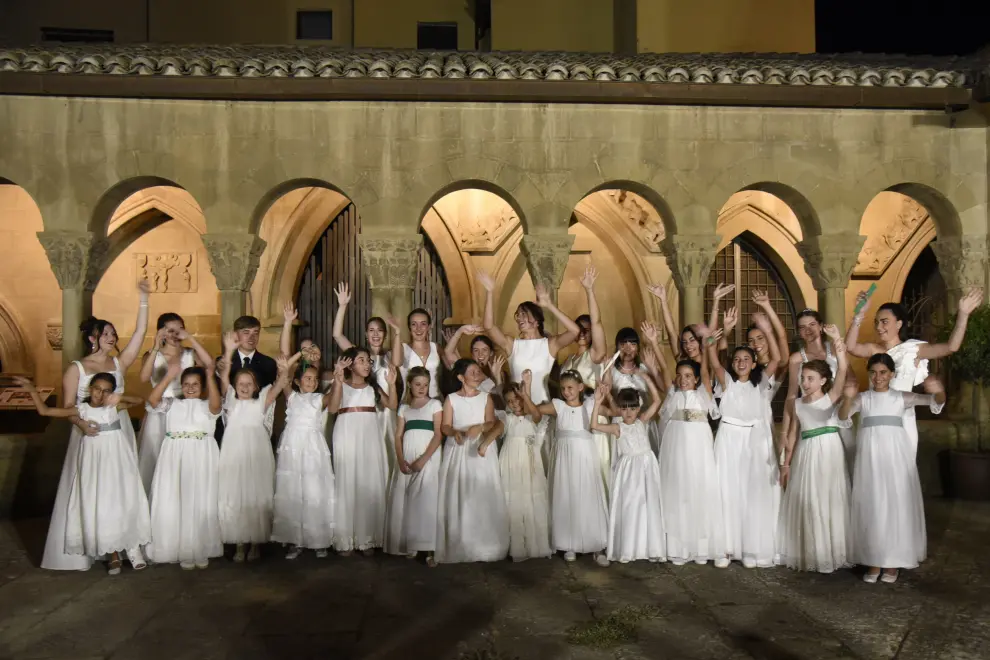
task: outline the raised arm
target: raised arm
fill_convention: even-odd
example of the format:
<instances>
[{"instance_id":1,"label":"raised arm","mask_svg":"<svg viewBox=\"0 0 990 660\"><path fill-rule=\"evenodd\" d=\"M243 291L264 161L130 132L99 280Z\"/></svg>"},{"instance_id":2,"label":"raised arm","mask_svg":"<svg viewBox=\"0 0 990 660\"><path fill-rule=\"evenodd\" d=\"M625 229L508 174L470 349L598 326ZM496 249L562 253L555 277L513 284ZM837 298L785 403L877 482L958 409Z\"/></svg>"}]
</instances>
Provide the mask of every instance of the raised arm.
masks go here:
<instances>
[{"instance_id":1,"label":"raised arm","mask_svg":"<svg viewBox=\"0 0 990 660\"><path fill-rule=\"evenodd\" d=\"M231 386L230 379L231 366L233 355L237 348L238 342L236 333L232 332L228 332L223 335L222 341L224 349L224 353L218 375L221 385L221 393L226 396L228 388Z\"/></svg>"},{"instance_id":2,"label":"raised arm","mask_svg":"<svg viewBox=\"0 0 990 660\"><path fill-rule=\"evenodd\" d=\"M184 329L178 331L178 336L181 341L188 340L197 357L208 373L214 370L214 360L207 350L191 335Z\"/></svg>"},{"instance_id":3,"label":"raised arm","mask_svg":"<svg viewBox=\"0 0 990 660\"><path fill-rule=\"evenodd\" d=\"M292 354L292 335L294 322L298 317L298 311L293 303L291 301L284 303L283 310L283 324L279 339L280 353L287 356Z\"/></svg>"},{"instance_id":4,"label":"raised arm","mask_svg":"<svg viewBox=\"0 0 990 660\"><path fill-rule=\"evenodd\" d=\"M661 406L661 396L659 390L651 380L647 379L646 384L650 397L651 404L646 409L642 411L639 418L642 422L647 423L657 415Z\"/></svg>"},{"instance_id":5,"label":"raised arm","mask_svg":"<svg viewBox=\"0 0 990 660\"><path fill-rule=\"evenodd\" d=\"M332 335L335 342L342 351L350 349L353 345L351 341L343 334L344 320L346 316L346 310L351 298L349 287L348 283L340 283L335 290L338 303L338 307L334 319L332 331Z\"/></svg>"},{"instance_id":6,"label":"raised arm","mask_svg":"<svg viewBox=\"0 0 990 660\"><path fill-rule=\"evenodd\" d=\"M882 353L886 350L877 344L873 343L860 343L859 338L860 328L865 318L865 315L869 305L869 295L864 291L857 294L857 305L860 306L860 311L855 315L851 321L845 337L845 343L847 351L854 356L862 358L867 358L877 353Z\"/></svg>"},{"instance_id":7,"label":"raised arm","mask_svg":"<svg viewBox=\"0 0 990 660\"><path fill-rule=\"evenodd\" d=\"M534 424L538 424L541 420L543 415L538 406L533 403L531 395L532 374L531 370L526 369L522 374L521 379L521 398L524 412L529 415Z\"/></svg>"},{"instance_id":8,"label":"raised arm","mask_svg":"<svg viewBox=\"0 0 990 660\"><path fill-rule=\"evenodd\" d=\"M983 290L979 288L973 288L958 302L958 311L954 327L947 343L932 344L926 343L919 346L918 359L935 359L948 356L956 352L960 349L965 336L969 316L983 302Z\"/></svg>"},{"instance_id":9,"label":"raised arm","mask_svg":"<svg viewBox=\"0 0 990 660\"><path fill-rule=\"evenodd\" d=\"M671 352L675 359L680 355L680 337L674 324L672 315L670 311L666 295L666 288L662 285L648 285L647 290L660 301L663 322L665 331L666 331Z\"/></svg>"},{"instance_id":10,"label":"raised arm","mask_svg":"<svg viewBox=\"0 0 990 660\"><path fill-rule=\"evenodd\" d=\"M388 409L393 411L397 409L397 390L396 383L398 371L397 367L390 365L387 367L386 380L389 385L383 405Z\"/></svg>"},{"instance_id":11,"label":"raised arm","mask_svg":"<svg viewBox=\"0 0 990 660\"><path fill-rule=\"evenodd\" d=\"M709 320L709 328L713 333L719 328L719 307L722 299L730 293L734 291L735 285L733 284L727 285L723 283L719 283L714 292L714 298ZM729 332L728 329L722 335L727 338Z\"/></svg>"},{"instance_id":12,"label":"raised arm","mask_svg":"<svg viewBox=\"0 0 990 660\"><path fill-rule=\"evenodd\" d=\"M153 408L157 408L161 403L163 397L171 382L180 376L182 369L181 364L174 364L169 366L168 370L165 376L151 392L148 397L148 402ZM208 371L206 380L215 380L209 376Z\"/></svg>"},{"instance_id":13,"label":"raised arm","mask_svg":"<svg viewBox=\"0 0 990 660\"><path fill-rule=\"evenodd\" d=\"M837 362L837 368L832 389L828 394L833 404L837 402L842 395L842 392L845 386L846 377L848 370L848 359L846 346L840 338L839 340L834 341L834 350ZM828 328L833 326L826 326L826 332L828 332Z\"/></svg>"},{"instance_id":14,"label":"raised arm","mask_svg":"<svg viewBox=\"0 0 990 660\"><path fill-rule=\"evenodd\" d=\"M454 330L444 347L443 356L447 369L452 369L454 363L461 357L458 348L460 339L465 336L472 336L482 332L482 327L477 325L463 325Z\"/></svg>"},{"instance_id":15,"label":"raised arm","mask_svg":"<svg viewBox=\"0 0 990 660\"><path fill-rule=\"evenodd\" d=\"M560 350L574 342L580 332L580 327L569 317L562 312L553 302L548 291L544 285L538 284L535 288L536 298L535 302L543 309L551 312L565 331L550 337L547 348L554 358Z\"/></svg>"},{"instance_id":16,"label":"raised arm","mask_svg":"<svg viewBox=\"0 0 990 660\"><path fill-rule=\"evenodd\" d=\"M608 388L604 385L599 385L595 391L595 401L590 420L589 430L615 436L619 435L620 430L618 424L600 422L601 412L601 408L608 394Z\"/></svg>"},{"instance_id":17,"label":"raised arm","mask_svg":"<svg viewBox=\"0 0 990 660\"><path fill-rule=\"evenodd\" d=\"M929 406L933 414L940 414L946 401L946 396L944 386L940 380L934 376L929 376L922 384L926 394L918 394L911 392L901 392L904 402L905 407L925 406Z\"/></svg>"},{"instance_id":18,"label":"raised arm","mask_svg":"<svg viewBox=\"0 0 990 660\"><path fill-rule=\"evenodd\" d=\"M280 355L275 359L278 371L276 380L269 389L264 406L266 409L275 403L279 394L289 387L291 382L290 373L290 369L288 365L288 360L284 355Z\"/></svg>"},{"instance_id":19,"label":"raised arm","mask_svg":"<svg viewBox=\"0 0 990 660\"><path fill-rule=\"evenodd\" d=\"M496 326L494 319L493 300L495 284L494 280L488 272L478 271L477 276L479 283L482 285L486 292L485 304L483 322L483 329L496 345L503 349L507 355L511 355L513 346L513 340L505 335L500 328Z\"/></svg>"},{"instance_id":20,"label":"raised arm","mask_svg":"<svg viewBox=\"0 0 990 660\"><path fill-rule=\"evenodd\" d=\"M764 369L768 378L777 374L779 366L781 363L781 354L779 344L771 337L772 327L768 315L761 313L756 313L753 317L754 324L762 331L767 339L767 347L770 354L770 360Z\"/></svg>"},{"instance_id":21,"label":"raised arm","mask_svg":"<svg viewBox=\"0 0 990 660\"><path fill-rule=\"evenodd\" d=\"M728 387L728 376L717 355L717 343L722 334L722 330L716 330L713 332L707 327L702 326L699 328L704 348L703 353L702 376L704 380L706 372L713 373L722 385L726 388ZM706 384L710 389L711 385L710 379ZM709 370L708 365L712 365Z\"/></svg>"},{"instance_id":22,"label":"raised arm","mask_svg":"<svg viewBox=\"0 0 990 660\"><path fill-rule=\"evenodd\" d=\"M669 388L670 382L670 375L667 370L667 365L666 360L659 345L658 331L655 325L652 323L644 321L641 325L641 332L653 354L655 359L655 364L651 371L655 371L654 376L658 386L665 391ZM649 364L646 365L650 368Z\"/></svg>"},{"instance_id":23,"label":"raised arm","mask_svg":"<svg viewBox=\"0 0 990 660\"><path fill-rule=\"evenodd\" d=\"M119 395L114 395L117 399L116 407L119 409L124 409L133 407L144 404L145 400L141 397L123 394Z\"/></svg>"},{"instance_id":24,"label":"raised arm","mask_svg":"<svg viewBox=\"0 0 990 660\"><path fill-rule=\"evenodd\" d=\"M77 417L79 414L78 408L74 405L63 408L54 408L47 406L40 396L33 382L29 379L22 377L14 377L14 382L25 389L29 394L34 404L37 411L41 416L59 418L66 418Z\"/></svg>"},{"instance_id":25,"label":"raised arm","mask_svg":"<svg viewBox=\"0 0 990 660\"><path fill-rule=\"evenodd\" d=\"M384 317L391 339L390 362L396 368L401 367L405 358L401 332L401 328L393 315L389 314Z\"/></svg>"},{"instance_id":26,"label":"raised arm","mask_svg":"<svg viewBox=\"0 0 990 660\"><path fill-rule=\"evenodd\" d=\"M766 292L755 290L752 293L752 301L761 309L768 319L773 330L774 335L773 339L767 334L768 350L775 339L777 347L778 363L777 369L773 373L779 381L788 369L789 346L786 331ZM771 349L771 360L774 353Z\"/></svg>"},{"instance_id":27,"label":"raised arm","mask_svg":"<svg viewBox=\"0 0 990 660\"><path fill-rule=\"evenodd\" d=\"M138 285L140 301L135 329L130 340L117 358L122 370L126 371L138 358L147 331L149 312L149 298L150 286L147 280L142 280Z\"/></svg>"},{"instance_id":28,"label":"raised arm","mask_svg":"<svg viewBox=\"0 0 990 660\"><path fill-rule=\"evenodd\" d=\"M839 406L838 417L841 421L847 421L859 409L858 392L858 385L854 382L849 382L842 388L843 392L842 400Z\"/></svg>"},{"instance_id":29,"label":"raised arm","mask_svg":"<svg viewBox=\"0 0 990 660\"><path fill-rule=\"evenodd\" d=\"M344 370L351 366L352 360L344 358L338 358L335 364L333 384L330 390L324 397L324 402L327 409L330 413L334 414L338 412L342 398L343 384L345 377Z\"/></svg>"},{"instance_id":30,"label":"raised arm","mask_svg":"<svg viewBox=\"0 0 990 660\"><path fill-rule=\"evenodd\" d=\"M153 374L155 361L166 340L167 330L164 328L158 330L152 348L145 354L140 373L140 381L146 383L150 383Z\"/></svg>"},{"instance_id":31,"label":"raised arm","mask_svg":"<svg viewBox=\"0 0 990 660\"><path fill-rule=\"evenodd\" d=\"M594 290L594 285L598 276L597 270L589 263L581 280L581 284L586 289L588 309L591 325L591 341L590 356L593 364L601 364L606 358L607 341L603 325L600 318L600 311Z\"/></svg>"},{"instance_id":32,"label":"raised arm","mask_svg":"<svg viewBox=\"0 0 990 660\"><path fill-rule=\"evenodd\" d=\"M214 415L219 415L222 411L222 401L216 378L208 377L213 365L212 360L208 360L205 367L207 375L205 379L206 380L207 398L210 413Z\"/></svg>"}]
</instances>

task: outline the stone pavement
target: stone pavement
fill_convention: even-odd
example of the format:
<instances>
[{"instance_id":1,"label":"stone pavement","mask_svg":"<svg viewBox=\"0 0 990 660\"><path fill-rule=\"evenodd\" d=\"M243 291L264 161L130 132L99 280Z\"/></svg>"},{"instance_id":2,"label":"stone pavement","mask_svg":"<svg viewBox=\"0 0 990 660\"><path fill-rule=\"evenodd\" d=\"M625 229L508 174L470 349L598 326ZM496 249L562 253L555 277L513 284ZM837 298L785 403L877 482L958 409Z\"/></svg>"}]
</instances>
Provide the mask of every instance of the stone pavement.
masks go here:
<instances>
[{"instance_id":1,"label":"stone pavement","mask_svg":"<svg viewBox=\"0 0 990 660\"><path fill-rule=\"evenodd\" d=\"M46 528L45 520L0 524L0 658L143 659L388 659L518 660L564 658L792 660L826 658L973 659L990 657L990 505L936 500L928 502L930 560L894 585L865 585L854 570L827 576L796 573L785 569L759 570L639 563L599 568L587 556L570 565L559 559L428 568L421 562L388 556L316 559L311 552L292 563L281 558L274 548L260 565L238 565L218 559L205 571L183 572L176 566L161 566L110 578L99 565L87 573L52 573L35 568Z\"/></svg>"}]
</instances>

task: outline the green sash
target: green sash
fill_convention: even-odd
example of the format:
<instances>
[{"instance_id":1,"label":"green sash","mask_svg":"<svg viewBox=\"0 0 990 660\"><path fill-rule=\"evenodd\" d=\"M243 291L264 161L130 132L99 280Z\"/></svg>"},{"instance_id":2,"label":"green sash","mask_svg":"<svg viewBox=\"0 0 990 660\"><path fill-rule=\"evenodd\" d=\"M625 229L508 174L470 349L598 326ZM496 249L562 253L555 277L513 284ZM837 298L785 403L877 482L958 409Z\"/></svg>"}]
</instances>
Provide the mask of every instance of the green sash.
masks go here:
<instances>
[{"instance_id":1,"label":"green sash","mask_svg":"<svg viewBox=\"0 0 990 660\"><path fill-rule=\"evenodd\" d=\"M420 420L414 419L406 421L405 427L405 431L415 430L434 431L434 424L432 420Z\"/></svg>"},{"instance_id":2,"label":"green sash","mask_svg":"<svg viewBox=\"0 0 990 660\"><path fill-rule=\"evenodd\" d=\"M827 426L825 427L821 427L801 432L801 439L807 439L831 433L839 433L839 427Z\"/></svg>"}]
</instances>

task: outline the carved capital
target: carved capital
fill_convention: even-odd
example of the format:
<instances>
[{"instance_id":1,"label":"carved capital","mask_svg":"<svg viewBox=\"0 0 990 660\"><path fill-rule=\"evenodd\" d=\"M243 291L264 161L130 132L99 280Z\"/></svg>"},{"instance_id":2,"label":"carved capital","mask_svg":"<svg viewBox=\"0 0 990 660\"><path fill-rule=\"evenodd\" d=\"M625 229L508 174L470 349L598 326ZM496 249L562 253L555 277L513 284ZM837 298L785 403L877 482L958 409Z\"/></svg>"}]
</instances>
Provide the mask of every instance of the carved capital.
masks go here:
<instances>
[{"instance_id":1,"label":"carved capital","mask_svg":"<svg viewBox=\"0 0 990 660\"><path fill-rule=\"evenodd\" d=\"M423 245L423 235L417 234L385 238L361 234L359 240L364 269L371 289L414 289L417 277L420 251Z\"/></svg>"},{"instance_id":2,"label":"carved capital","mask_svg":"<svg viewBox=\"0 0 990 660\"><path fill-rule=\"evenodd\" d=\"M703 287L706 283L718 251L718 246L721 236L707 234L691 235L684 235L674 234L663 239L661 243L662 249L676 285L682 291L688 288Z\"/></svg>"},{"instance_id":3,"label":"carved capital","mask_svg":"<svg viewBox=\"0 0 990 660\"><path fill-rule=\"evenodd\" d=\"M207 252L208 259L219 290L248 292L252 285L258 269L261 256L266 246L266 241L253 234L209 234L203 234L202 239Z\"/></svg>"},{"instance_id":4,"label":"carved capital","mask_svg":"<svg viewBox=\"0 0 990 660\"><path fill-rule=\"evenodd\" d=\"M527 261L528 268L534 285L543 284L551 294L556 291L561 284L574 241L576 236L568 234L560 236L542 236L526 235L521 239L520 248Z\"/></svg>"},{"instance_id":5,"label":"carved capital","mask_svg":"<svg viewBox=\"0 0 990 660\"><path fill-rule=\"evenodd\" d=\"M109 249L109 240L86 231L74 231L52 230L37 233L38 238L46 252L50 265L61 289L80 289L93 290L102 274Z\"/></svg>"},{"instance_id":6,"label":"carved capital","mask_svg":"<svg viewBox=\"0 0 990 660\"><path fill-rule=\"evenodd\" d=\"M939 269L949 291L964 291L973 287L984 287L988 260L988 244L985 236L965 236L941 237L930 244L937 258Z\"/></svg>"},{"instance_id":7,"label":"carved capital","mask_svg":"<svg viewBox=\"0 0 990 660\"><path fill-rule=\"evenodd\" d=\"M816 290L821 291L827 289L845 289L848 285L850 277L857 263L866 238L854 232L815 236L810 236L795 245L805 262L805 268Z\"/></svg>"},{"instance_id":8,"label":"carved capital","mask_svg":"<svg viewBox=\"0 0 990 660\"><path fill-rule=\"evenodd\" d=\"M49 320L46 324L46 338L51 349L57 351L61 351L63 346L63 328L61 320Z\"/></svg>"}]
</instances>

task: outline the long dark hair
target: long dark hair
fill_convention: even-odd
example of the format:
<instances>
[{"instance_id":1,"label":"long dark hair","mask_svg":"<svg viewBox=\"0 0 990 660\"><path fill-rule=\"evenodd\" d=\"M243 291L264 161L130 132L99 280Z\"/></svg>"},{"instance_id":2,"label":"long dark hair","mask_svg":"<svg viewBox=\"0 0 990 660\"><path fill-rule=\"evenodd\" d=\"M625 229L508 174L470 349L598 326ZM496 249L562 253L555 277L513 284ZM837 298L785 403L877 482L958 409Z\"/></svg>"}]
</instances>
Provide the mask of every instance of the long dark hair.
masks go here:
<instances>
[{"instance_id":1,"label":"long dark hair","mask_svg":"<svg viewBox=\"0 0 990 660\"><path fill-rule=\"evenodd\" d=\"M904 342L907 338L907 325L906 321L907 317L907 313L903 305L899 303L890 302L882 304L878 309L877 313L887 310L894 316L896 320L901 322L901 326L898 332L899 339Z\"/></svg>"},{"instance_id":2,"label":"long dark hair","mask_svg":"<svg viewBox=\"0 0 990 660\"><path fill-rule=\"evenodd\" d=\"M378 383L374 370L371 370L365 382L372 387L376 407L378 407L382 399L385 395ZM370 363L372 356L369 349L362 346L355 345L345 351L341 356L342 359L349 359L353 362L359 354L363 353L367 355ZM353 373L350 368L344 370L344 375L346 380L351 380Z\"/></svg>"},{"instance_id":3,"label":"long dark hair","mask_svg":"<svg viewBox=\"0 0 990 660\"><path fill-rule=\"evenodd\" d=\"M869 358L867 364L867 370L877 363L881 364L888 368L891 373L896 373L896 369L894 361L887 353L876 353Z\"/></svg>"},{"instance_id":4,"label":"long dark hair","mask_svg":"<svg viewBox=\"0 0 990 660\"><path fill-rule=\"evenodd\" d=\"M633 362L638 366L639 360L639 353L640 339L638 334L634 328L630 327L623 327L616 333L615 340L615 348L618 351L622 343L633 343L637 345L637 353ZM621 355L619 359L621 360ZM621 362L619 364L621 367Z\"/></svg>"},{"instance_id":5,"label":"long dark hair","mask_svg":"<svg viewBox=\"0 0 990 660\"><path fill-rule=\"evenodd\" d=\"M737 346L732 353L732 359L734 359L735 355L741 351L749 354L754 362L754 366L750 373L749 381L755 388L761 383L764 369L763 365L759 364L757 355L754 349L748 346ZM738 376L732 366L732 360L730 360L726 370L730 375L734 381L738 381Z\"/></svg>"},{"instance_id":6,"label":"long dark hair","mask_svg":"<svg viewBox=\"0 0 990 660\"><path fill-rule=\"evenodd\" d=\"M522 310L528 313L537 324L540 337L546 337L544 326L545 320L543 310L534 302L527 300L520 303L517 308L517 311Z\"/></svg>"},{"instance_id":7,"label":"long dark hair","mask_svg":"<svg viewBox=\"0 0 990 660\"><path fill-rule=\"evenodd\" d=\"M692 325L688 325L683 328L678 336L679 357L680 356L685 359L689 359L683 347L684 342L683 337L685 333L690 333L698 345L699 355L701 355L704 351L704 345L701 337L697 334Z\"/></svg>"},{"instance_id":8,"label":"long dark hair","mask_svg":"<svg viewBox=\"0 0 990 660\"><path fill-rule=\"evenodd\" d=\"M96 381L101 380L107 382L112 390L116 390L117 384L115 376L113 374L105 372L101 372L94 375L90 380L90 385ZM87 396L81 401L89 405L91 397Z\"/></svg>"},{"instance_id":9,"label":"long dark hair","mask_svg":"<svg viewBox=\"0 0 990 660\"><path fill-rule=\"evenodd\" d=\"M696 379L696 388L702 385L701 372L701 364L697 361L690 359L681 359L676 363L674 373L676 374L682 366L686 366L692 369Z\"/></svg>"},{"instance_id":10,"label":"long dark hair","mask_svg":"<svg viewBox=\"0 0 990 660\"><path fill-rule=\"evenodd\" d=\"M593 344L593 337L591 331L592 322L591 318L589 314L581 314L575 319L575 323L583 330L582 323L587 323L589 327L588 338L588 347L590 348Z\"/></svg>"},{"instance_id":11,"label":"long dark hair","mask_svg":"<svg viewBox=\"0 0 990 660\"><path fill-rule=\"evenodd\" d=\"M108 326L113 328L116 333L115 327L111 322L91 316L80 324L79 329L82 335L84 345L88 348L86 355L91 355L99 350L99 339ZM97 337L94 347L93 337Z\"/></svg>"}]
</instances>

